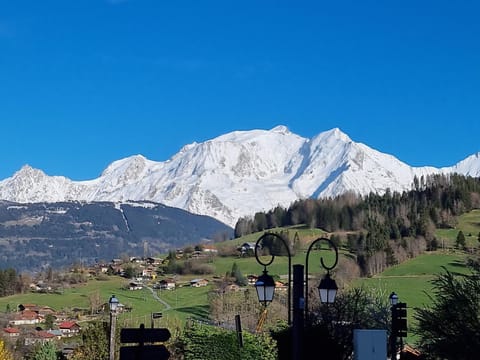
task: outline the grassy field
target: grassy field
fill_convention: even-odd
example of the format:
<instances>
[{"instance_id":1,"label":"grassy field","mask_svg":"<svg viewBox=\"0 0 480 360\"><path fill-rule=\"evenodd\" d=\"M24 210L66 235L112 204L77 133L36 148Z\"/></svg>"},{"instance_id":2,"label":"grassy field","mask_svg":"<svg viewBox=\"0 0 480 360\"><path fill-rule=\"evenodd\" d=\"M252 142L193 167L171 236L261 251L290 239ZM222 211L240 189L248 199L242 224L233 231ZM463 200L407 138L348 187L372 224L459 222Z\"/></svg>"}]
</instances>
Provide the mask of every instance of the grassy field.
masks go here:
<instances>
[{"instance_id":1,"label":"grassy field","mask_svg":"<svg viewBox=\"0 0 480 360\"><path fill-rule=\"evenodd\" d=\"M430 302L428 294L432 295L432 287L431 280L438 274L444 271L444 268L452 272L462 274L470 272L465 265L466 254L462 252L449 252L437 251L439 252L426 253L405 262L401 264L390 268L380 274L370 278L360 279L353 282L350 286L364 286L373 290L387 299L392 290L399 296L399 301L407 303L408 311L408 319L409 329L413 329L415 322L414 318L415 308L419 308L428 307ZM408 331L407 343L414 344L416 339L412 331Z\"/></svg>"},{"instance_id":2,"label":"grassy field","mask_svg":"<svg viewBox=\"0 0 480 360\"><path fill-rule=\"evenodd\" d=\"M474 210L470 212L463 215L458 218L458 223L456 227L452 229L436 229L436 236L439 241L439 247L454 247L455 245L456 238L460 230L464 233L466 241L467 247L479 247L478 237L480 230L480 210Z\"/></svg>"},{"instance_id":3,"label":"grassy field","mask_svg":"<svg viewBox=\"0 0 480 360\"><path fill-rule=\"evenodd\" d=\"M461 252L444 253L440 252L426 253L396 266L390 268L378 275L368 278L356 280L351 286L365 286L379 290L388 296L393 290L399 295L400 301L408 303L409 307L421 307L428 303L428 296L425 294L429 293L432 287L430 282L436 275L443 271L443 267L453 272L460 273L467 273L468 271L465 265L465 254Z\"/></svg>"},{"instance_id":4,"label":"grassy field","mask_svg":"<svg viewBox=\"0 0 480 360\"><path fill-rule=\"evenodd\" d=\"M118 276L113 276L105 281L90 280L87 284L64 290L62 294L52 294L30 293L5 297L0 298L0 311L6 311L7 305L12 309L16 309L20 303L30 303L51 307L57 311L64 310L68 311L77 308L89 309L90 303L89 298L98 294L106 303L113 293L122 304L133 309L131 312L121 314L119 319L126 322L130 326L137 326L141 323L150 324L151 312L162 312L164 316L162 322L178 319L182 322L188 318L208 318L207 296L210 286L201 288L183 287L174 291L156 291L161 299L168 303L172 307L166 310L165 305L154 298L150 290L145 288L141 290L132 291L125 288L127 280Z\"/></svg>"}]
</instances>

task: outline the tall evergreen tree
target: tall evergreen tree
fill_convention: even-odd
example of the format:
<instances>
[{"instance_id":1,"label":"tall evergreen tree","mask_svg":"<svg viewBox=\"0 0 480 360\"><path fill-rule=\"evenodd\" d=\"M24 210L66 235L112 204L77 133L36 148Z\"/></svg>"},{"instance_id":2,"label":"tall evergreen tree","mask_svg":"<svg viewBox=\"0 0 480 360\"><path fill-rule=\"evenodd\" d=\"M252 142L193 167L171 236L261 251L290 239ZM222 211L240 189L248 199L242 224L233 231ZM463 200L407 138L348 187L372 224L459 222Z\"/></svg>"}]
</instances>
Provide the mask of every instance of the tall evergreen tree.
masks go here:
<instances>
[{"instance_id":1,"label":"tall evergreen tree","mask_svg":"<svg viewBox=\"0 0 480 360\"><path fill-rule=\"evenodd\" d=\"M466 246L466 239L464 234L463 231L460 230L457 235L456 240L456 246L460 249L464 249Z\"/></svg>"},{"instance_id":2,"label":"tall evergreen tree","mask_svg":"<svg viewBox=\"0 0 480 360\"><path fill-rule=\"evenodd\" d=\"M236 283L241 286L246 286L248 283L247 279L242 273L236 262L234 262L232 266L231 272L230 276L234 278Z\"/></svg>"}]
</instances>

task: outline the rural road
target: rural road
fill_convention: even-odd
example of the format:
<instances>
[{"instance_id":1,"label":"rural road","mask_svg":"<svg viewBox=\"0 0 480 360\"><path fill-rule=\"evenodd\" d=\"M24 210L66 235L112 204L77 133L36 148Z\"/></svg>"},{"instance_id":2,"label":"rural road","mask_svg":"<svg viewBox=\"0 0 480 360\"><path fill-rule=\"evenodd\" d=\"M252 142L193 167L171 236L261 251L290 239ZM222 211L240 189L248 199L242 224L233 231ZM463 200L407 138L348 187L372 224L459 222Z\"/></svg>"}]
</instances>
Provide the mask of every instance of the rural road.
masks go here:
<instances>
[{"instance_id":1,"label":"rural road","mask_svg":"<svg viewBox=\"0 0 480 360\"><path fill-rule=\"evenodd\" d=\"M166 302L159 297L158 296L156 292L153 288L146 286L151 292L154 299L161 303L165 306L165 309L163 310L168 310L172 308L171 305Z\"/></svg>"}]
</instances>

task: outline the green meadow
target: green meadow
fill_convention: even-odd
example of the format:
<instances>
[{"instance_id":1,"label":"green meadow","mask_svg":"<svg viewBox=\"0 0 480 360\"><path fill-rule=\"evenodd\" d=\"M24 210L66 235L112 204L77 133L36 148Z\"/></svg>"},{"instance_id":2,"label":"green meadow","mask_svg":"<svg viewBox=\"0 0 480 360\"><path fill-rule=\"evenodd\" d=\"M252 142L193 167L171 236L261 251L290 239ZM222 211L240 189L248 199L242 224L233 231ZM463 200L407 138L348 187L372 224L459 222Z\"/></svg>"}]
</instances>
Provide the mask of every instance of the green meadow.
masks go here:
<instances>
[{"instance_id":1,"label":"green meadow","mask_svg":"<svg viewBox=\"0 0 480 360\"><path fill-rule=\"evenodd\" d=\"M384 293L388 296L392 291L396 292L402 302L406 302L410 308L421 307L428 304L428 298L427 294L431 292L432 287L431 280L445 269L452 272L465 274L469 271L465 264L465 254L460 252L442 253L444 252L432 252L423 254L415 258L390 268L378 275L368 278L360 279L353 282L352 286L365 286L369 288L373 288Z\"/></svg>"},{"instance_id":2,"label":"green meadow","mask_svg":"<svg viewBox=\"0 0 480 360\"><path fill-rule=\"evenodd\" d=\"M460 230L464 233L465 238L467 247L477 247L480 245L478 239L480 232L480 209L461 215L458 219L458 223L456 227L451 229L436 229L436 236L439 242L439 247L454 247L457 236Z\"/></svg>"},{"instance_id":3,"label":"green meadow","mask_svg":"<svg viewBox=\"0 0 480 360\"><path fill-rule=\"evenodd\" d=\"M429 296L435 295L432 292L433 287L431 282L436 275L446 270L460 274L467 274L469 271L465 264L466 257L465 253L459 252L439 252L426 253L396 266L390 268L378 275L368 278L360 279L353 282L351 286L363 286L382 296L387 300L391 292L395 292L399 297L399 301L406 303L408 309L407 313L409 330L406 342L414 345L416 337L412 331L415 326L414 312L416 308L428 307L430 302Z\"/></svg>"}]
</instances>

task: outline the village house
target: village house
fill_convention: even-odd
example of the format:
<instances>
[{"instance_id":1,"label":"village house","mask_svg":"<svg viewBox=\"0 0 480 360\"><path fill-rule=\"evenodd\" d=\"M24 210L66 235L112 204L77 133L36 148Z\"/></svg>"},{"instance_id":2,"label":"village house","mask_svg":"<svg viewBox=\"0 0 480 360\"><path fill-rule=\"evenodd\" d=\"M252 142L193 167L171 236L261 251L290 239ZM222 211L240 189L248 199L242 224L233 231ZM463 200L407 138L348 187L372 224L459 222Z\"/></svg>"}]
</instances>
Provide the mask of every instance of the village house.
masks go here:
<instances>
[{"instance_id":1,"label":"village house","mask_svg":"<svg viewBox=\"0 0 480 360\"><path fill-rule=\"evenodd\" d=\"M225 292L233 292L240 291L241 289L241 287L239 285L235 284L228 284L224 289Z\"/></svg>"},{"instance_id":2,"label":"village house","mask_svg":"<svg viewBox=\"0 0 480 360\"><path fill-rule=\"evenodd\" d=\"M19 312L26 310L36 311L38 307L36 304L25 303L23 304L19 304L18 307L18 311L21 311Z\"/></svg>"},{"instance_id":3,"label":"village house","mask_svg":"<svg viewBox=\"0 0 480 360\"><path fill-rule=\"evenodd\" d=\"M275 288L276 290L285 291L288 289L288 286L282 282L278 281L276 281L275 284Z\"/></svg>"},{"instance_id":4,"label":"village house","mask_svg":"<svg viewBox=\"0 0 480 360\"><path fill-rule=\"evenodd\" d=\"M209 282L208 281L207 279L193 279L190 281L190 285L193 287L198 287L207 286Z\"/></svg>"},{"instance_id":5,"label":"village house","mask_svg":"<svg viewBox=\"0 0 480 360\"><path fill-rule=\"evenodd\" d=\"M30 333L25 336L25 346L34 345L38 343L43 343L55 340L57 337L53 334L47 331L40 330L42 331L37 331Z\"/></svg>"},{"instance_id":6,"label":"village house","mask_svg":"<svg viewBox=\"0 0 480 360\"><path fill-rule=\"evenodd\" d=\"M51 330L47 330L47 332L55 336L56 339L59 340L63 338L64 336L61 330L57 329L49 329Z\"/></svg>"},{"instance_id":7,"label":"village house","mask_svg":"<svg viewBox=\"0 0 480 360\"><path fill-rule=\"evenodd\" d=\"M176 283L174 279L169 278L167 279L163 279L158 282L159 288L159 289L166 290L171 290L175 289L176 285Z\"/></svg>"},{"instance_id":8,"label":"village house","mask_svg":"<svg viewBox=\"0 0 480 360\"><path fill-rule=\"evenodd\" d=\"M254 254L256 245L256 243L252 242L245 242L236 249L239 251L240 251L241 256L245 256L250 254Z\"/></svg>"},{"instance_id":9,"label":"village house","mask_svg":"<svg viewBox=\"0 0 480 360\"><path fill-rule=\"evenodd\" d=\"M119 264L112 264L108 266L110 267L109 268L108 272L112 273L113 274L123 276L125 272L123 265Z\"/></svg>"},{"instance_id":10,"label":"village house","mask_svg":"<svg viewBox=\"0 0 480 360\"><path fill-rule=\"evenodd\" d=\"M193 252L191 256L193 259L197 259L200 258L205 257L205 254L201 251L197 250Z\"/></svg>"},{"instance_id":11,"label":"village house","mask_svg":"<svg viewBox=\"0 0 480 360\"><path fill-rule=\"evenodd\" d=\"M58 325L59 329L61 332L63 336L70 337L77 335L80 331L81 328L76 321L64 321Z\"/></svg>"},{"instance_id":12,"label":"village house","mask_svg":"<svg viewBox=\"0 0 480 360\"><path fill-rule=\"evenodd\" d=\"M25 310L19 312L15 314L11 320L10 319L9 324L13 326L24 325L34 325L39 323L43 321L43 317L40 316L37 312L29 310Z\"/></svg>"},{"instance_id":13,"label":"village house","mask_svg":"<svg viewBox=\"0 0 480 360\"><path fill-rule=\"evenodd\" d=\"M19 337L20 333L20 331L18 328L12 327L8 327L3 329L3 333L6 338L15 338Z\"/></svg>"},{"instance_id":14,"label":"village house","mask_svg":"<svg viewBox=\"0 0 480 360\"><path fill-rule=\"evenodd\" d=\"M257 281L258 277L259 276L255 275L249 274L251 275L247 275L247 280L249 285L255 285L256 281Z\"/></svg>"},{"instance_id":15,"label":"village house","mask_svg":"<svg viewBox=\"0 0 480 360\"><path fill-rule=\"evenodd\" d=\"M140 290L144 287L143 286L141 283L137 282L130 282L129 285L129 290Z\"/></svg>"},{"instance_id":16,"label":"village house","mask_svg":"<svg viewBox=\"0 0 480 360\"><path fill-rule=\"evenodd\" d=\"M149 266L149 267L142 269L142 277L148 279L155 280L157 276L155 269L153 267Z\"/></svg>"},{"instance_id":17,"label":"village house","mask_svg":"<svg viewBox=\"0 0 480 360\"><path fill-rule=\"evenodd\" d=\"M104 264L98 263L94 265L88 270L89 275L96 276L100 274L107 274L110 268L111 267L107 264Z\"/></svg>"},{"instance_id":18,"label":"village house","mask_svg":"<svg viewBox=\"0 0 480 360\"><path fill-rule=\"evenodd\" d=\"M218 252L217 248L215 246L211 245L203 245L203 251L204 253L217 254Z\"/></svg>"},{"instance_id":19,"label":"village house","mask_svg":"<svg viewBox=\"0 0 480 360\"><path fill-rule=\"evenodd\" d=\"M146 263L152 265L157 266L163 263L163 259L159 258L152 257L148 257L146 260Z\"/></svg>"}]
</instances>

